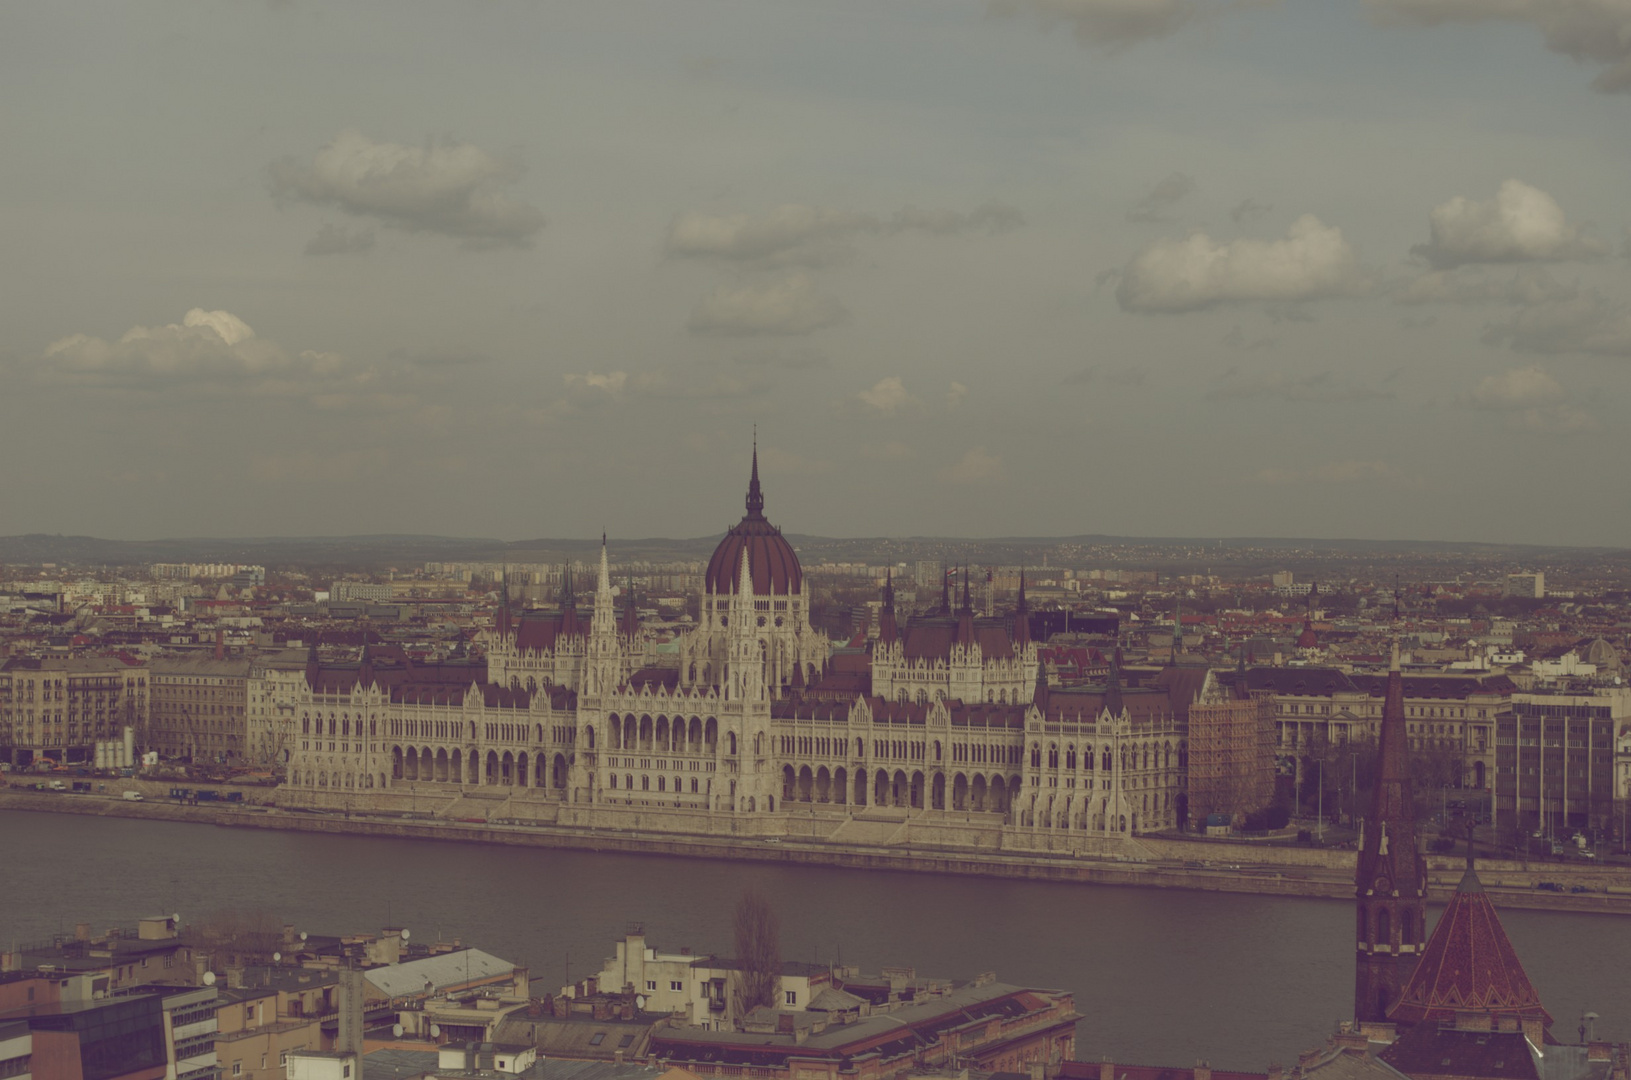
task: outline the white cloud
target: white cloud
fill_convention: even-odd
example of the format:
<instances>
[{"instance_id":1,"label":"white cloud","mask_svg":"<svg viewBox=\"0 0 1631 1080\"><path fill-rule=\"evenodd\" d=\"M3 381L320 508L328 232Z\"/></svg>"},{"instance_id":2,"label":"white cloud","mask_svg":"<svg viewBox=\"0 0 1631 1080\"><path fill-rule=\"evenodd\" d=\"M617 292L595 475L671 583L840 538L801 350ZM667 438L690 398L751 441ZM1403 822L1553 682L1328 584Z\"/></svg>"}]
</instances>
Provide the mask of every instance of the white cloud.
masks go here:
<instances>
[{"instance_id":1,"label":"white cloud","mask_svg":"<svg viewBox=\"0 0 1631 1080\"><path fill-rule=\"evenodd\" d=\"M1557 202L1549 194L1514 178L1503 182L1494 198L1480 201L1457 196L1434 208L1430 214L1431 242L1413 247L1412 252L1439 270L1475 263L1558 261L1596 258L1606 253L1607 245L1581 235L1578 226L1568 222Z\"/></svg>"},{"instance_id":2,"label":"white cloud","mask_svg":"<svg viewBox=\"0 0 1631 1080\"><path fill-rule=\"evenodd\" d=\"M1631 6L1623 0L1367 0L1373 12L1386 22L1432 25L1456 22L1501 21L1527 23L1540 31L1548 48L1581 61L1597 64L1605 68L1591 84L1603 92L1631 92Z\"/></svg>"},{"instance_id":3,"label":"white cloud","mask_svg":"<svg viewBox=\"0 0 1631 1080\"><path fill-rule=\"evenodd\" d=\"M227 311L189 310L181 323L152 327L134 326L115 342L78 332L52 343L38 362L37 371L42 377L84 385L170 391L244 390L271 395L305 395L342 386L344 381L367 377L336 354L314 351L291 352L259 336L241 319Z\"/></svg>"},{"instance_id":4,"label":"white cloud","mask_svg":"<svg viewBox=\"0 0 1631 1080\"><path fill-rule=\"evenodd\" d=\"M1167 222L1171 220L1171 210L1182 200L1196 189L1195 181L1187 175L1175 172L1163 179L1149 194L1127 213L1127 220L1138 222Z\"/></svg>"},{"instance_id":5,"label":"white cloud","mask_svg":"<svg viewBox=\"0 0 1631 1080\"><path fill-rule=\"evenodd\" d=\"M1514 351L1547 354L1579 353L1612 356L1631 356L1631 311L1625 303L1611 301L1597 290L1588 290L1570 298L1527 305L1518 309L1506 320L1490 328L1483 338L1489 344L1509 344Z\"/></svg>"},{"instance_id":6,"label":"white cloud","mask_svg":"<svg viewBox=\"0 0 1631 1080\"><path fill-rule=\"evenodd\" d=\"M681 215L670 225L664 248L670 256L769 266L815 266L837 261L849 252L842 242L858 235L891 235L911 231L947 235L982 229L994 232L1009 230L1023 224L1023 216L1013 208L990 202L971 211L928 210L907 206L886 217L866 213L793 203L757 214L711 215L693 212Z\"/></svg>"},{"instance_id":7,"label":"white cloud","mask_svg":"<svg viewBox=\"0 0 1631 1080\"><path fill-rule=\"evenodd\" d=\"M1337 227L1328 227L1312 215L1304 215L1292 224L1285 240L1269 241L1242 239L1220 245L1204 232L1196 232L1183 241L1161 240L1136 256L1124 270L1116 293L1123 310L1146 312L1188 312L1226 303L1259 301L1290 302L1351 295L1364 291L1366 284L1353 251Z\"/></svg>"},{"instance_id":8,"label":"white cloud","mask_svg":"<svg viewBox=\"0 0 1631 1080\"><path fill-rule=\"evenodd\" d=\"M692 312L688 326L693 333L726 336L774 335L802 335L841 322L848 315L837 299L821 291L808 275L797 273L777 279L719 286L702 299Z\"/></svg>"},{"instance_id":9,"label":"white cloud","mask_svg":"<svg viewBox=\"0 0 1631 1080\"><path fill-rule=\"evenodd\" d=\"M1005 475L1000 456L991 454L982 445L969 450L958 462L940 471L942 481L952 484L977 484L999 479Z\"/></svg>"},{"instance_id":10,"label":"white cloud","mask_svg":"<svg viewBox=\"0 0 1631 1080\"><path fill-rule=\"evenodd\" d=\"M567 407L622 398L709 399L726 399L752 396L770 388L774 381L764 372L711 365L644 372L631 374L624 371L568 373L563 376L568 396Z\"/></svg>"},{"instance_id":11,"label":"white cloud","mask_svg":"<svg viewBox=\"0 0 1631 1080\"><path fill-rule=\"evenodd\" d=\"M1437 270L1427 271L1411 281L1396 293L1395 300L1407 305L1439 303L1474 304L1491 303L1525 305L1572 299L1580 293L1577 284L1559 282L1539 266L1520 267L1510 278L1492 276L1481 268L1465 267L1447 271Z\"/></svg>"},{"instance_id":12,"label":"white cloud","mask_svg":"<svg viewBox=\"0 0 1631 1080\"><path fill-rule=\"evenodd\" d=\"M1392 480L1398 477L1397 470L1387 462L1368 460L1347 460L1303 468L1291 469L1274 468L1262 470L1256 476L1260 483L1272 485L1311 484L1327 485L1359 483L1382 480Z\"/></svg>"},{"instance_id":13,"label":"white cloud","mask_svg":"<svg viewBox=\"0 0 1631 1080\"><path fill-rule=\"evenodd\" d=\"M1528 408L1560 401L1565 396L1562 388L1542 367L1532 366L1485 377L1468 396L1467 403L1475 408L1500 411Z\"/></svg>"},{"instance_id":14,"label":"white cloud","mask_svg":"<svg viewBox=\"0 0 1631 1080\"><path fill-rule=\"evenodd\" d=\"M901 377L891 376L880 380L870 388L856 394L856 399L867 408L886 415L892 415L906 408L918 406L922 403L907 391Z\"/></svg>"},{"instance_id":15,"label":"white cloud","mask_svg":"<svg viewBox=\"0 0 1631 1080\"><path fill-rule=\"evenodd\" d=\"M309 256L318 256L336 254L359 253L371 250L375 245L375 235L373 229L362 229L352 230L344 226L326 222L305 246L304 253Z\"/></svg>"},{"instance_id":16,"label":"white cloud","mask_svg":"<svg viewBox=\"0 0 1631 1080\"><path fill-rule=\"evenodd\" d=\"M1570 435L1595 429L1598 421L1592 414L1567 402L1564 388L1539 365L1511 370L1483 378L1461 402L1469 408L1507 414L1510 427L1535 434Z\"/></svg>"},{"instance_id":17,"label":"white cloud","mask_svg":"<svg viewBox=\"0 0 1631 1080\"><path fill-rule=\"evenodd\" d=\"M474 246L528 245L546 223L541 211L505 193L520 179L522 167L472 145L448 139L430 140L422 147L375 142L355 131L346 131L322 148L308 164L287 157L268 166L271 191L280 199L330 206L410 232L431 232L459 238Z\"/></svg>"}]
</instances>

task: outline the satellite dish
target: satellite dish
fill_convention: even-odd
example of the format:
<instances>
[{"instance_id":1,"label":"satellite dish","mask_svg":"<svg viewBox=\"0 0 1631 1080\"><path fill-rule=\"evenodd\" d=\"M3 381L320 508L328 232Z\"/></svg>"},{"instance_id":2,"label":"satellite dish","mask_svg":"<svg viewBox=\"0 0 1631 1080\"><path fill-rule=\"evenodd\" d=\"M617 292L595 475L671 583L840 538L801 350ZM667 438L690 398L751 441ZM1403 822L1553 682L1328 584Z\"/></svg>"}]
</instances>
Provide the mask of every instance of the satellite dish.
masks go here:
<instances>
[{"instance_id":1,"label":"satellite dish","mask_svg":"<svg viewBox=\"0 0 1631 1080\"><path fill-rule=\"evenodd\" d=\"M404 1031L403 1024L397 1023L392 1026L393 1036L399 1038L403 1035Z\"/></svg>"},{"instance_id":2,"label":"satellite dish","mask_svg":"<svg viewBox=\"0 0 1631 1080\"><path fill-rule=\"evenodd\" d=\"M647 999L642 995L636 997L635 1002L637 1008L644 1011Z\"/></svg>"},{"instance_id":3,"label":"satellite dish","mask_svg":"<svg viewBox=\"0 0 1631 1080\"><path fill-rule=\"evenodd\" d=\"M430 1027L430 1034L433 1039L439 1038L441 1033L439 1025L433 1023Z\"/></svg>"},{"instance_id":4,"label":"satellite dish","mask_svg":"<svg viewBox=\"0 0 1631 1080\"><path fill-rule=\"evenodd\" d=\"M307 932L302 931L299 935L300 941L305 942L308 936Z\"/></svg>"},{"instance_id":5,"label":"satellite dish","mask_svg":"<svg viewBox=\"0 0 1631 1080\"><path fill-rule=\"evenodd\" d=\"M214 971L206 971L203 976L202 982L207 986L213 986L216 981L216 977Z\"/></svg>"},{"instance_id":6,"label":"satellite dish","mask_svg":"<svg viewBox=\"0 0 1631 1080\"><path fill-rule=\"evenodd\" d=\"M401 930L400 935L401 939L405 941L409 939L410 933L408 929L405 928Z\"/></svg>"},{"instance_id":7,"label":"satellite dish","mask_svg":"<svg viewBox=\"0 0 1631 1080\"><path fill-rule=\"evenodd\" d=\"M175 923L179 924L181 920L179 913L172 914L172 919Z\"/></svg>"},{"instance_id":8,"label":"satellite dish","mask_svg":"<svg viewBox=\"0 0 1631 1080\"><path fill-rule=\"evenodd\" d=\"M274 952L272 955L273 963L281 963L281 952Z\"/></svg>"}]
</instances>

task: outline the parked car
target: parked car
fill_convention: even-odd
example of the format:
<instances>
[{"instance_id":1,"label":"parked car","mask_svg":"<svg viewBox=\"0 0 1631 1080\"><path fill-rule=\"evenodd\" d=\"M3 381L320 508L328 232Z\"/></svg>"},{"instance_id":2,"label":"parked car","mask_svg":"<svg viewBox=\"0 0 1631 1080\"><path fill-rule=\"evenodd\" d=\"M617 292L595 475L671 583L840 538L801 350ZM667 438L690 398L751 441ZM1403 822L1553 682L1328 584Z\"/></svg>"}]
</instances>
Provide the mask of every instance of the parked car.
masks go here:
<instances>
[{"instance_id":1,"label":"parked car","mask_svg":"<svg viewBox=\"0 0 1631 1080\"><path fill-rule=\"evenodd\" d=\"M141 792L128 790L123 793L123 799L127 801L143 801L143 796Z\"/></svg>"},{"instance_id":2,"label":"parked car","mask_svg":"<svg viewBox=\"0 0 1631 1080\"><path fill-rule=\"evenodd\" d=\"M55 791L67 791L68 787L66 783L60 780L54 780L49 782L48 786L48 790Z\"/></svg>"}]
</instances>

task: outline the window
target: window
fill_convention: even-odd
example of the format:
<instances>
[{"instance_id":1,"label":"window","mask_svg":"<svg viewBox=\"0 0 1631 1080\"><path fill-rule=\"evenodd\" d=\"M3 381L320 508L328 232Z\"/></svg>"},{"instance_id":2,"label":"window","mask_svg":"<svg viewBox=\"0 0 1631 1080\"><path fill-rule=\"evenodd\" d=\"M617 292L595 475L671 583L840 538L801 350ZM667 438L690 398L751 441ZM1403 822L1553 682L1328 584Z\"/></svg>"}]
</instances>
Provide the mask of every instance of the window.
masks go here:
<instances>
[{"instance_id":1,"label":"window","mask_svg":"<svg viewBox=\"0 0 1631 1080\"><path fill-rule=\"evenodd\" d=\"M279 1056L279 1066L282 1067L287 1065L287 1051L282 1051Z\"/></svg>"},{"instance_id":2,"label":"window","mask_svg":"<svg viewBox=\"0 0 1631 1080\"><path fill-rule=\"evenodd\" d=\"M589 1041L589 1045L597 1047L603 1043L607 1033L603 1031L595 1032Z\"/></svg>"},{"instance_id":3,"label":"window","mask_svg":"<svg viewBox=\"0 0 1631 1080\"><path fill-rule=\"evenodd\" d=\"M646 991L651 992L656 991L657 985L655 981L646 981Z\"/></svg>"},{"instance_id":4,"label":"window","mask_svg":"<svg viewBox=\"0 0 1631 1080\"><path fill-rule=\"evenodd\" d=\"M236 1076L242 1076L242 1061L238 1061L233 1063L231 1075Z\"/></svg>"},{"instance_id":5,"label":"window","mask_svg":"<svg viewBox=\"0 0 1631 1080\"><path fill-rule=\"evenodd\" d=\"M796 991L785 991L785 1003L788 1005L796 1005L797 1001L797 995Z\"/></svg>"},{"instance_id":6,"label":"window","mask_svg":"<svg viewBox=\"0 0 1631 1080\"><path fill-rule=\"evenodd\" d=\"M683 991L683 982L676 980L675 981L671 981L670 986L671 991L679 992Z\"/></svg>"}]
</instances>

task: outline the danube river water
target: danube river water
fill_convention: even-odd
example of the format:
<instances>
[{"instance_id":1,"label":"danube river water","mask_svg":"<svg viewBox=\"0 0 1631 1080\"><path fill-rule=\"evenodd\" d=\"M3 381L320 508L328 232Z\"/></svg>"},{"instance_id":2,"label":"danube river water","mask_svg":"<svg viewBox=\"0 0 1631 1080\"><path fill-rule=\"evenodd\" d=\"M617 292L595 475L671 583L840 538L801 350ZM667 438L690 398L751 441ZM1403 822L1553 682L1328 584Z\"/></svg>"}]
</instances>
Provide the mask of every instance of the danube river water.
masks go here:
<instances>
[{"instance_id":1,"label":"danube river water","mask_svg":"<svg viewBox=\"0 0 1631 1080\"><path fill-rule=\"evenodd\" d=\"M758 886L779 909L784 958L914 967L926 974L963 979L993 969L1003 981L1072 990L1081 1015L1077 1056L1176 1065L1207 1058L1215 1068L1260 1069L1319 1043L1351 1009L1353 921L1349 904L1331 901L718 862L649 856L607 855L413 840L342 837L129 819L0 810L0 945L48 937L84 920L100 930L158 912L197 917L221 908L262 909L313 932L344 933L402 924L417 940L458 939L531 967L543 990L595 971L629 923L643 923L649 942L663 949L730 950L732 907L745 885ZM1599 1033L1631 1040L1631 923L1617 917L1513 911L1502 918L1526 967L1566 1039L1586 1008L1600 1013Z\"/></svg>"}]
</instances>

